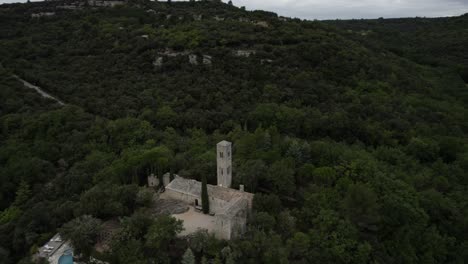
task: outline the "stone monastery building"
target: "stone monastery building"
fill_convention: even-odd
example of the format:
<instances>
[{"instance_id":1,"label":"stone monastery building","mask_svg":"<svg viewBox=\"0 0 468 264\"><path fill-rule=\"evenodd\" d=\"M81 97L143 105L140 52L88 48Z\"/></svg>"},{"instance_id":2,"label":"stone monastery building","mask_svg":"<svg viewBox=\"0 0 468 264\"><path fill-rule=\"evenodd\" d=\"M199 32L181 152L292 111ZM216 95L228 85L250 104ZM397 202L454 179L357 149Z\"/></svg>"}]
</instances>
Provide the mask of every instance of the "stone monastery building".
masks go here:
<instances>
[{"instance_id":1,"label":"stone monastery building","mask_svg":"<svg viewBox=\"0 0 468 264\"><path fill-rule=\"evenodd\" d=\"M190 218L184 218L184 227L193 226L207 229L217 237L221 239L229 239L241 236L246 230L247 217L250 213L252 206L253 194L244 191L244 186L241 184L239 190L231 189L232 175L232 154L231 143L227 141L222 141L217 144L217 185L207 185L208 194L209 200L210 214L197 219L197 215ZM201 207L201 192L202 186L201 182L176 176L165 188L164 199L172 199L182 201L197 208ZM212 222L208 226L206 222ZM195 214L202 214L200 211Z\"/></svg>"}]
</instances>

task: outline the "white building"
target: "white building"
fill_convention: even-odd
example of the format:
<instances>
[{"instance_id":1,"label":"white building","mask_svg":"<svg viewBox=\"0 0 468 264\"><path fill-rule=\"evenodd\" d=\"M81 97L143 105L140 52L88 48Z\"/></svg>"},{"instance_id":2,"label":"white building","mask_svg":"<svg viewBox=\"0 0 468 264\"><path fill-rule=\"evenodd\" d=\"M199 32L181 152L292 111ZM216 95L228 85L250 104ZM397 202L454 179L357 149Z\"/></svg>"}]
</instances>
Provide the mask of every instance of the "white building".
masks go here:
<instances>
[{"instance_id":1,"label":"white building","mask_svg":"<svg viewBox=\"0 0 468 264\"><path fill-rule=\"evenodd\" d=\"M67 258L73 258L73 249L69 241L63 241L59 234L56 234L43 246L39 248L36 257L44 258L50 263L59 263L59 259Z\"/></svg>"}]
</instances>

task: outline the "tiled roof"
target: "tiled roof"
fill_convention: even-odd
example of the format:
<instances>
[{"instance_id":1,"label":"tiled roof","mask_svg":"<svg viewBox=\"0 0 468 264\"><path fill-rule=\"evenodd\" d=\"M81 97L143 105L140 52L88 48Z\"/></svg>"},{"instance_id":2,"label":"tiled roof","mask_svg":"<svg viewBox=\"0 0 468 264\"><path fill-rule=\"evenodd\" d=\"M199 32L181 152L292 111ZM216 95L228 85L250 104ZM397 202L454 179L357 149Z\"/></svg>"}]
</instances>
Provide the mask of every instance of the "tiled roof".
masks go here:
<instances>
[{"instance_id":1,"label":"tiled roof","mask_svg":"<svg viewBox=\"0 0 468 264\"><path fill-rule=\"evenodd\" d=\"M209 196L228 202L235 200L237 198L242 198L251 199L253 198L253 194L247 192L243 192L235 189L227 188L222 187L208 184L207 187ZM176 177L173 181L166 186L166 188L172 190L199 197L201 196L201 182L195 180L182 178L183 177Z\"/></svg>"}]
</instances>

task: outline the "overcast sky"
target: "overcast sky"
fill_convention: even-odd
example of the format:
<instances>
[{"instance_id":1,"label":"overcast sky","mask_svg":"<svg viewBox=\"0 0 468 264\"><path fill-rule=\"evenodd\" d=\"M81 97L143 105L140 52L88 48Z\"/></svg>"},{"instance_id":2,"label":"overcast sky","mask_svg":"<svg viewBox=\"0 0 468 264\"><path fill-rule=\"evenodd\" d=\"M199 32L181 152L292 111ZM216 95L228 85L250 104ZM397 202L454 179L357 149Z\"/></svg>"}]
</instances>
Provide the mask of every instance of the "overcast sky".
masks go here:
<instances>
[{"instance_id":1,"label":"overcast sky","mask_svg":"<svg viewBox=\"0 0 468 264\"><path fill-rule=\"evenodd\" d=\"M272 11L284 16L297 17L307 19L329 19L372 18L385 17L383 18L424 16L428 17L451 16L460 15L468 12L468 0L232 0L236 6L246 6L248 10L258 9ZM21 2L26 0L0 0L0 3L13 2Z\"/></svg>"}]
</instances>

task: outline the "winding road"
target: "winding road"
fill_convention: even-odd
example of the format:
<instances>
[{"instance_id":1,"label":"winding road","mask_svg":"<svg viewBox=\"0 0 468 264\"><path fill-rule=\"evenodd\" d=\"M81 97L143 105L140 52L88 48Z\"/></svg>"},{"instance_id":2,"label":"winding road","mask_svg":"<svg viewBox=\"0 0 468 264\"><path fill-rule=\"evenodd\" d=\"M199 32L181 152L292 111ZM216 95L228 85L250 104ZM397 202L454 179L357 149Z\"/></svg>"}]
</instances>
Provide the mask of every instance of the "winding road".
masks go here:
<instances>
[{"instance_id":1,"label":"winding road","mask_svg":"<svg viewBox=\"0 0 468 264\"><path fill-rule=\"evenodd\" d=\"M25 80L22 79L16 75L13 75L15 78L22 82L24 86L28 88L33 89L36 91L45 98L47 98L51 99L55 101L61 105L65 105L65 103L64 103L55 97L42 90L41 88L30 83Z\"/></svg>"}]
</instances>

